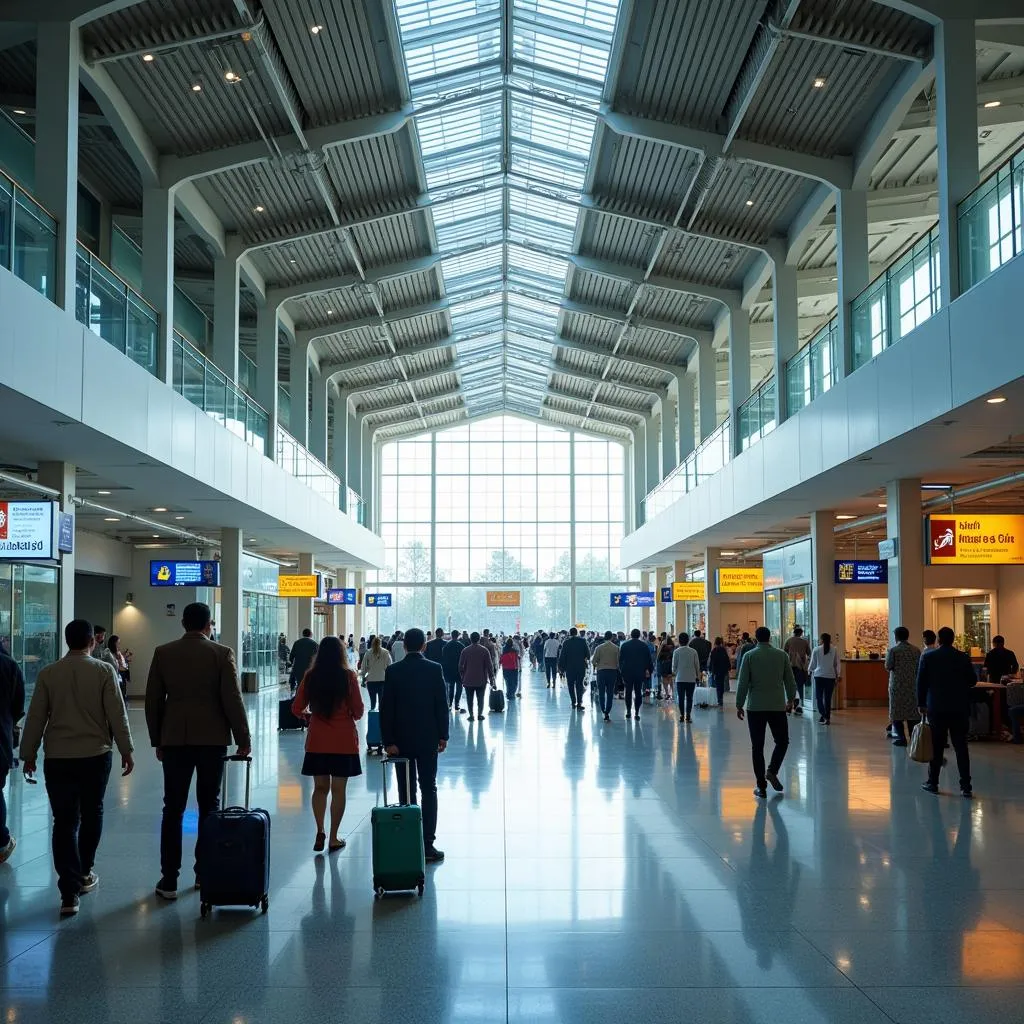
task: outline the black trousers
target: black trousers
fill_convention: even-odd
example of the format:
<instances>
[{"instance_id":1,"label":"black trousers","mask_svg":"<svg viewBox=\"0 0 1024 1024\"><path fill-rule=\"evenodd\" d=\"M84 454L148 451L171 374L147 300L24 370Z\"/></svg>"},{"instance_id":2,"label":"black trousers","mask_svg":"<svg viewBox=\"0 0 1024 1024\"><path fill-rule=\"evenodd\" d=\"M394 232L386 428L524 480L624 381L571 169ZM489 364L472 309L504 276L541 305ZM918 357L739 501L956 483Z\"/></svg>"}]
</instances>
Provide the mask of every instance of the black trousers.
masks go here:
<instances>
[{"instance_id":1,"label":"black trousers","mask_svg":"<svg viewBox=\"0 0 1024 1024\"><path fill-rule=\"evenodd\" d=\"M631 706L636 708L634 714L639 714L647 681L646 677L640 676L634 677L624 676L626 699L626 710L629 715Z\"/></svg>"},{"instance_id":2,"label":"black trousers","mask_svg":"<svg viewBox=\"0 0 1024 1024\"><path fill-rule=\"evenodd\" d=\"M226 746L170 746L162 748L162 762L164 777L164 806L161 830L161 877L168 882L176 882L181 868L182 854L182 823L194 775L196 780L196 796L198 807L198 824L195 848L195 865L198 874L202 839L203 823L207 817L218 809L224 769L224 758L227 752Z\"/></svg>"},{"instance_id":3,"label":"black trousers","mask_svg":"<svg viewBox=\"0 0 1024 1024\"><path fill-rule=\"evenodd\" d=\"M766 782L766 773L764 755L764 747L766 730L770 730L774 741L774 749L768 767L768 772L777 773L781 767L789 745L788 720L786 711L747 711L746 714L752 749L752 760L755 778L759 787L763 788Z\"/></svg>"},{"instance_id":4,"label":"black trousers","mask_svg":"<svg viewBox=\"0 0 1024 1024\"><path fill-rule=\"evenodd\" d=\"M970 759L967 740L969 718L965 716L934 715L930 713L928 719L932 729L933 749L933 759L929 765L928 781L938 784L947 738L955 753L961 790L971 788Z\"/></svg>"},{"instance_id":5,"label":"black trousers","mask_svg":"<svg viewBox=\"0 0 1024 1024\"><path fill-rule=\"evenodd\" d=\"M827 722L830 720L833 696L836 685L835 678L819 677L814 677L814 688L819 715Z\"/></svg>"},{"instance_id":6,"label":"black trousers","mask_svg":"<svg viewBox=\"0 0 1024 1024\"><path fill-rule=\"evenodd\" d=\"M723 698L728 682L728 673L712 676L712 683L716 691L717 697L717 702L720 707L723 703Z\"/></svg>"},{"instance_id":7,"label":"black trousers","mask_svg":"<svg viewBox=\"0 0 1024 1024\"><path fill-rule=\"evenodd\" d=\"M449 707L460 707L463 693L463 686L460 679L446 679L445 682Z\"/></svg>"},{"instance_id":8,"label":"black trousers","mask_svg":"<svg viewBox=\"0 0 1024 1024\"><path fill-rule=\"evenodd\" d=\"M557 658L552 658L544 657L544 663L547 683L552 685L557 684Z\"/></svg>"},{"instance_id":9,"label":"black trousers","mask_svg":"<svg viewBox=\"0 0 1024 1024\"><path fill-rule=\"evenodd\" d=\"M478 706L479 707L478 714L482 715L484 711L484 697L486 690L486 686L472 687L466 686L465 691L467 696L468 710L469 715L473 716L474 696L477 698Z\"/></svg>"},{"instance_id":10,"label":"black trousers","mask_svg":"<svg viewBox=\"0 0 1024 1024\"><path fill-rule=\"evenodd\" d=\"M585 674L585 669L566 669L566 675L571 701L573 705L581 705L583 702Z\"/></svg>"},{"instance_id":11,"label":"black trousers","mask_svg":"<svg viewBox=\"0 0 1024 1024\"><path fill-rule=\"evenodd\" d=\"M677 685L677 696L680 712L684 716L690 716L692 713L695 691L698 682L679 682Z\"/></svg>"},{"instance_id":12,"label":"black trousers","mask_svg":"<svg viewBox=\"0 0 1024 1024\"><path fill-rule=\"evenodd\" d=\"M419 804L421 808L424 839L424 845L429 850L435 842L438 811L437 788L436 781L438 762L438 754L435 749L432 753L411 754L403 752L400 756L409 758L410 779L413 795L415 795L418 782L420 797ZM406 774L403 765L395 765L398 784L399 800L404 803L412 802L406 788ZM483 693L482 687L478 692Z\"/></svg>"},{"instance_id":13,"label":"black trousers","mask_svg":"<svg viewBox=\"0 0 1024 1024\"><path fill-rule=\"evenodd\" d=\"M61 896L67 898L78 895L84 880L93 867L102 832L104 797L112 766L112 753L108 753L93 757L83 758L46 758L43 763L44 779L53 817L52 838L52 854Z\"/></svg>"}]
</instances>

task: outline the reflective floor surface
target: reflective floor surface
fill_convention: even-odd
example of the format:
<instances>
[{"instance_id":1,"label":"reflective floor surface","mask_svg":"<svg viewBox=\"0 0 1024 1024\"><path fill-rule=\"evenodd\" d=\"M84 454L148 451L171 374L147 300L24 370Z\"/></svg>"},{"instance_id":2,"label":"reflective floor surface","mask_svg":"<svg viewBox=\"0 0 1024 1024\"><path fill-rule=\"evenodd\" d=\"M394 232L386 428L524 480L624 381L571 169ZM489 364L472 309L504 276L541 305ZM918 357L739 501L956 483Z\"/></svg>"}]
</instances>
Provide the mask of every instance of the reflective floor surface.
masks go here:
<instances>
[{"instance_id":1,"label":"reflective floor surface","mask_svg":"<svg viewBox=\"0 0 1024 1024\"><path fill-rule=\"evenodd\" d=\"M48 846L49 819L44 790L13 776L8 788L17 852L0 871L3 1022L213 1024L358 1022L639 1022L698 1021L702 1024L931 1024L935 1021L1020 1022L1024 1011L1024 758L1019 747L974 745L976 801L962 801L945 774L940 798L920 791L923 769L885 741L881 711L840 712L829 730L808 717L791 720L793 743L783 773L785 797L754 800L745 725L731 711L697 710L689 728L667 707L645 707L642 722L624 722L621 701L609 726L592 710L571 712L566 690L547 691L539 674L526 675L525 698L482 723L456 720L451 745L441 760L439 844L448 862L430 869L426 896L373 901L368 818L382 785L376 760L352 784L344 828L349 849L331 857L313 855L308 781L298 775L304 736L276 733L276 693L250 698L255 740L255 803L273 814L270 914L223 910L201 922L196 892L163 906L154 900L161 791L159 768L145 748L134 776L110 784L97 892L83 897L81 915L61 923ZM146 742L141 711L131 716L137 742Z\"/></svg>"}]
</instances>

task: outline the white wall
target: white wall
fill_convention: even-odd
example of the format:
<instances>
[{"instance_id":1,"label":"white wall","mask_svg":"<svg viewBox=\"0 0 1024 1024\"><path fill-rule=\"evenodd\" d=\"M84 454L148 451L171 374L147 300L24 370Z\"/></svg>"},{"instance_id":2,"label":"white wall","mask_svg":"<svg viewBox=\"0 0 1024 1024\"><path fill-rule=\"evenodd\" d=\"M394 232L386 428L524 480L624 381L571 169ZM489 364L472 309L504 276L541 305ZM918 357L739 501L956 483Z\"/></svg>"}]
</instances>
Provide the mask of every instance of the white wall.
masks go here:
<instances>
[{"instance_id":1,"label":"white wall","mask_svg":"<svg viewBox=\"0 0 1024 1024\"><path fill-rule=\"evenodd\" d=\"M132 558L133 550L131 546L103 536L78 529L76 524L75 539L75 573L83 573L127 578L132 576Z\"/></svg>"}]
</instances>

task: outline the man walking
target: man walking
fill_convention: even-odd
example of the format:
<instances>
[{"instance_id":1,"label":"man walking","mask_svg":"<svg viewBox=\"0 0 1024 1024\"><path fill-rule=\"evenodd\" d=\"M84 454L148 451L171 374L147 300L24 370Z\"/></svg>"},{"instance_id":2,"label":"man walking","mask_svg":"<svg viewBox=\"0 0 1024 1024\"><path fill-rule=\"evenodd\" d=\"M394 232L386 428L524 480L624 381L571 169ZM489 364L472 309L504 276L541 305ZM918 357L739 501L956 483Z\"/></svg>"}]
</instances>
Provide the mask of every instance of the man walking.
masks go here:
<instances>
[{"instance_id":1,"label":"man walking","mask_svg":"<svg viewBox=\"0 0 1024 1024\"><path fill-rule=\"evenodd\" d=\"M495 678L494 664L490 652L481 642L480 634L474 631L470 636L470 644L460 653L459 668L459 675L463 686L466 691L469 715L469 720L473 719L474 695L478 702L478 720L483 721L484 694L487 686L494 684Z\"/></svg>"},{"instance_id":2,"label":"man walking","mask_svg":"<svg viewBox=\"0 0 1024 1024\"><path fill-rule=\"evenodd\" d=\"M885 666L889 673L889 716L891 729L895 737L894 746L908 746L907 733L917 718L917 699L916 690L918 666L921 655L920 649L909 643L909 629L900 625L894 631L895 644L886 653Z\"/></svg>"},{"instance_id":3,"label":"man walking","mask_svg":"<svg viewBox=\"0 0 1024 1024\"><path fill-rule=\"evenodd\" d=\"M65 917L79 913L79 895L95 891L99 880L93 868L102 832L103 802L112 766L112 742L116 743L122 762L123 777L133 771L133 745L127 715L116 672L111 666L90 656L95 640L91 623L75 619L64 628L68 654L40 671L25 722L20 752L26 780L35 777L38 746L43 741L45 783L53 818L52 851L61 899L60 916Z\"/></svg>"},{"instance_id":4,"label":"man walking","mask_svg":"<svg viewBox=\"0 0 1024 1024\"><path fill-rule=\"evenodd\" d=\"M922 787L927 792L938 793L938 784L947 738L956 755L961 793L966 799L973 796L967 736L970 714L970 694L978 680L969 656L954 647L955 634L951 628L943 627L937 633L938 647L922 652L918 666L917 683L917 699L919 714L927 716L932 732L933 758L929 766L928 778Z\"/></svg>"},{"instance_id":5,"label":"man walking","mask_svg":"<svg viewBox=\"0 0 1024 1024\"><path fill-rule=\"evenodd\" d=\"M212 618L210 607L202 603L187 604L182 615L183 638L155 648L144 702L150 741L164 770L164 806L161 831L161 876L156 886L156 896L166 900L177 899L177 883L182 861L182 820L195 775L199 825L195 848L196 880L197 889L204 819L217 810L227 748L233 734L239 758L247 757L251 749L249 724L240 691L233 650L210 640Z\"/></svg>"},{"instance_id":6,"label":"man walking","mask_svg":"<svg viewBox=\"0 0 1024 1024\"><path fill-rule=\"evenodd\" d=\"M688 645L698 653L700 676L702 680L707 671L709 659L712 647L711 643L702 634L700 630L694 630L692 638Z\"/></svg>"},{"instance_id":7,"label":"man walking","mask_svg":"<svg viewBox=\"0 0 1024 1024\"><path fill-rule=\"evenodd\" d=\"M422 815L425 857L428 864L444 861L444 853L435 846L438 809L436 780L439 754L445 751L449 737L449 718L445 687L441 667L425 658L422 653L425 637L422 630L414 627L405 633L406 654L401 663L391 665L386 672L381 705L381 736L388 756L409 758L410 780L413 792L406 792L406 778L402 771L397 772L399 795L401 802L413 802L418 780ZM489 653L479 643L479 635L473 634L475 648L489 659Z\"/></svg>"},{"instance_id":8,"label":"man walking","mask_svg":"<svg viewBox=\"0 0 1024 1024\"><path fill-rule=\"evenodd\" d=\"M459 668L461 655L464 648L459 630L455 629L451 633L451 639L444 645L441 660L442 670L447 693L447 704L450 711L454 705L457 714L464 714L461 704L463 690Z\"/></svg>"},{"instance_id":9,"label":"man walking","mask_svg":"<svg viewBox=\"0 0 1024 1024\"><path fill-rule=\"evenodd\" d=\"M802 626L796 625L793 629L793 633L786 641L783 649L789 659L796 687L798 698L793 707L793 712L798 715L804 714L802 707L808 676L808 670L811 654L811 647L809 642L803 635Z\"/></svg>"},{"instance_id":10,"label":"man walking","mask_svg":"<svg viewBox=\"0 0 1024 1024\"><path fill-rule=\"evenodd\" d=\"M8 775L14 763L14 727L24 714L25 686L20 666L0 646L0 865L10 858L17 844L8 827L7 807L4 793Z\"/></svg>"},{"instance_id":11,"label":"man walking","mask_svg":"<svg viewBox=\"0 0 1024 1024\"><path fill-rule=\"evenodd\" d=\"M561 647L561 643L556 633L553 630L550 634L546 634L543 646L543 655L547 684L547 688L555 688L557 681L559 652Z\"/></svg>"},{"instance_id":12,"label":"man walking","mask_svg":"<svg viewBox=\"0 0 1024 1024\"><path fill-rule=\"evenodd\" d=\"M610 630L605 632L603 641L596 646L593 653L593 663L596 674L596 683L599 695L600 709L604 716L604 722L610 722L610 715L614 702L616 685L619 673L619 647L614 640L614 635Z\"/></svg>"},{"instance_id":13,"label":"man walking","mask_svg":"<svg viewBox=\"0 0 1024 1024\"><path fill-rule=\"evenodd\" d=\"M583 697L586 676L590 660L589 648L585 639L578 635L578 629L574 626L569 629L569 636L561 646L558 656L558 669L567 679L572 708L584 710Z\"/></svg>"},{"instance_id":14,"label":"man walking","mask_svg":"<svg viewBox=\"0 0 1024 1024\"><path fill-rule=\"evenodd\" d=\"M631 705L633 708L633 719L639 720L644 691L655 669L654 655L650 644L641 639L640 629L633 629L628 640L620 646L618 654L618 666L625 685L626 719L629 720Z\"/></svg>"},{"instance_id":15,"label":"man walking","mask_svg":"<svg viewBox=\"0 0 1024 1024\"><path fill-rule=\"evenodd\" d=\"M289 686L293 695L296 691L297 686L310 667L318 649L318 644L313 638L312 629L306 628L302 630L302 636L296 640L291 649L289 656L290 669L289 680Z\"/></svg>"},{"instance_id":16,"label":"man walking","mask_svg":"<svg viewBox=\"0 0 1024 1024\"><path fill-rule=\"evenodd\" d=\"M440 627L435 630L434 636L426 645L424 649L424 656L428 660L442 665L444 646L445 648L444 634L444 630Z\"/></svg>"},{"instance_id":17,"label":"man walking","mask_svg":"<svg viewBox=\"0 0 1024 1024\"><path fill-rule=\"evenodd\" d=\"M789 744L787 713L792 709L796 693L796 688L790 656L771 646L771 631L763 626L755 631L756 647L744 655L740 670L736 701L738 719L743 720L746 714L752 747L752 759L756 783L754 795L759 798L767 798L766 781L779 793L784 789L778 776ZM770 729L774 742L774 750L766 771L764 757L765 729Z\"/></svg>"}]
</instances>

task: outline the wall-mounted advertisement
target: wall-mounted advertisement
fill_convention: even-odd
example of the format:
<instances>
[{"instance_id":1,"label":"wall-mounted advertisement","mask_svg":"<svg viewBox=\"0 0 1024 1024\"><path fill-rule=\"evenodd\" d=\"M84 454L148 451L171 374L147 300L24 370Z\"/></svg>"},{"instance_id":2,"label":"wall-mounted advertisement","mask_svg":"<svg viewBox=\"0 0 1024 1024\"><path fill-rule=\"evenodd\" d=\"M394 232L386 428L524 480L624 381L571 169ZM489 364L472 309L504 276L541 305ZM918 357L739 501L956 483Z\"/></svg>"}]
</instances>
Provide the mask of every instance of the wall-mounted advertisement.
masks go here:
<instances>
[{"instance_id":1,"label":"wall-mounted advertisement","mask_svg":"<svg viewBox=\"0 0 1024 1024\"><path fill-rule=\"evenodd\" d=\"M56 528L57 504L51 501L0 501L0 560L11 561L52 560L56 552Z\"/></svg>"},{"instance_id":2,"label":"wall-mounted advertisement","mask_svg":"<svg viewBox=\"0 0 1024 1024\"><path fill-rule=\"evenodd\" d=\"M935 565L1003 565L1024 564L1024 515L1006 515L984 514L980 515L938 515L925 517L926 562Z\"/></svg>"},{"instance_id":3,"label":"wall-mounted advertisement","mask_svg":"<svg viewBox=\"0 0 1024 1024\"><path fill-rule=\"evenodd\" d=\"M761 594L764 587L764 570L758 567L744 568L720 568L716 570L716 589L719 594L735 594L752 593Z\"/></svg>"}]
</instances>

